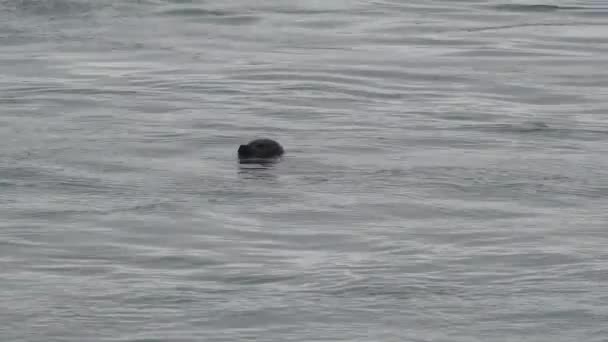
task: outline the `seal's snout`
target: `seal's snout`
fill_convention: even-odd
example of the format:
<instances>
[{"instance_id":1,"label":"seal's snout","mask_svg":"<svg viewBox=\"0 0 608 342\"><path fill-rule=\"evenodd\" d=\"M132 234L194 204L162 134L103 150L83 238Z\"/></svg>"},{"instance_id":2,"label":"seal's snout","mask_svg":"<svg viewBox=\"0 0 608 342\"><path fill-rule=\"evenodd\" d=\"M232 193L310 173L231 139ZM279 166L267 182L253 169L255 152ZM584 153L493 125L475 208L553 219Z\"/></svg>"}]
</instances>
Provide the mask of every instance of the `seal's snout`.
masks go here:
<instances>
[{"instance_id":1,"label":"seal's snout","mask_svg":"<svg viewBox=\"0 0 608 342\"><path fill-rule=\"evenodd\" d=\"M245 145L240 145L239 149L238 150L238 154L239 156L243 156L245 157L249 155L251 151L250 150L249 146Z\"/></svg>"}]
</instances>

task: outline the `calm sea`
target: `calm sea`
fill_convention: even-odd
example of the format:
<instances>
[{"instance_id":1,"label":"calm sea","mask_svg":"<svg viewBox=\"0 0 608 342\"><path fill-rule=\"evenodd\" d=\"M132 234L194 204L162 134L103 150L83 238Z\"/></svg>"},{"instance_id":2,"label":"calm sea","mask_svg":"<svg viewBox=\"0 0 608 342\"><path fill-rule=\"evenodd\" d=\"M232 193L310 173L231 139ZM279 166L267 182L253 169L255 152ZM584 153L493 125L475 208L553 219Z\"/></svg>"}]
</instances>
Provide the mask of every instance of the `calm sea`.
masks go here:
<instances>
[{"instance_id":1,"label":"calm sea","mask_svg":"<svg viewBox=\"0 0 608 342\"><path fill-rule=\"evenodd\" d=\"M537 342L608 342L608 5L607 1L351 0L278 1L212 0L0 0L0 340L4 342L317 341ZM271 166L239 165L235 159L237 146L259 136L280 140L287 152L282 162Z\"/></svg>"}]
</instances>

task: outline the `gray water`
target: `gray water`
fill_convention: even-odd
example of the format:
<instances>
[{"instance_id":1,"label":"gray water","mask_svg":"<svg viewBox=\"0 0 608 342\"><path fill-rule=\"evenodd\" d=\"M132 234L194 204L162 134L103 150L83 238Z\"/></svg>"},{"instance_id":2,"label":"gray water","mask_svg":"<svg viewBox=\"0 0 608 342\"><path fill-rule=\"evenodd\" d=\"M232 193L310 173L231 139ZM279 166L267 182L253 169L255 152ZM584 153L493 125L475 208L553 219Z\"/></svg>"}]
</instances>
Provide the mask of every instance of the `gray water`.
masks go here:
<instances>
[{"instance_id":1,"label":"gray water","mask_svg":"<svg viewBox=\"0 0 608 342\"><path fill-rule=\"evenodd\" d=\"M204 1L190 0L1 0L0 9L0 341L20 341L608 341L608 4L601 0L539 2L427 0ZM236 147L256 137L272 137L285 145L286 157L275 165L238 165Z\"/></svg>"}]
</instances>

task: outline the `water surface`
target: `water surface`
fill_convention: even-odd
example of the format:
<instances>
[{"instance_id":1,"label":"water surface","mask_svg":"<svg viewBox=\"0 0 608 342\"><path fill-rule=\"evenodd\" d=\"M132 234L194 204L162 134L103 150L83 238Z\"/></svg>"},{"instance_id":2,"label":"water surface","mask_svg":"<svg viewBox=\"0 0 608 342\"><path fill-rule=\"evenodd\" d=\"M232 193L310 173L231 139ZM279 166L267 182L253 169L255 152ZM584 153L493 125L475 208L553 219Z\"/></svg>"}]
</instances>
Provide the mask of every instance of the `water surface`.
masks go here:
<instances>
[{"instance_id":1,"label":"water surface","mask_svg":"<svg viewBox=\"0 0 608 342\"><path fill-rule=\"evenodd\" d=\"M339 0L296 2L275 1L118 0L2 0L0 6L0 338L4 341L554 341L604 341L608 335L607 246L608 206L608 6L602 1L351 1ZM236 161L237 146L261 135L279 140L287 150L283 162L269 166L239 165Z\"/></svg>"}]
</instances>

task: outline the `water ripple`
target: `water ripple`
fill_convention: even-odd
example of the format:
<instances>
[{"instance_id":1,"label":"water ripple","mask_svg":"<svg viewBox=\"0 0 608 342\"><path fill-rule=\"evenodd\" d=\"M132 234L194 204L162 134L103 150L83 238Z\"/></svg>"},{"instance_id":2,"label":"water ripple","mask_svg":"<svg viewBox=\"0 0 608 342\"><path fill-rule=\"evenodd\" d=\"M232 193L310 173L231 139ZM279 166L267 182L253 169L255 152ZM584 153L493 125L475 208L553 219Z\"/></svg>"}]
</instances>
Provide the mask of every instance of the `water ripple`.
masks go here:
<instances>
[{"instance_id":1,"label":"water ripple","mask_svg":"<svg viewBox=\"0 0 608 342\"><path fill-rule=\"evenodd\" d=\"M566 341L602 341L608 316L605 269L608 129L605 84L606 4L593 0L554 3L490 1L312 1L300 3L186 0L20 1L0 0L0 218L0 261L2 265L0 335L6 341L136 341L253 340L276 341L341 340L499 341L503 340ZM274 165L240 165L235 149L257 136L271 136L285 145L285 159Z\"/></svg>"}]
</instances>

